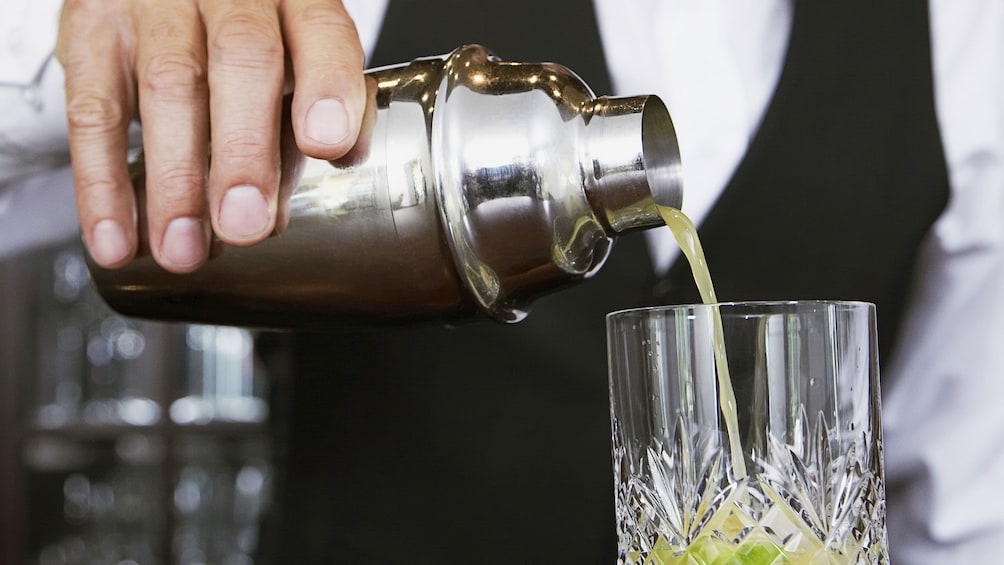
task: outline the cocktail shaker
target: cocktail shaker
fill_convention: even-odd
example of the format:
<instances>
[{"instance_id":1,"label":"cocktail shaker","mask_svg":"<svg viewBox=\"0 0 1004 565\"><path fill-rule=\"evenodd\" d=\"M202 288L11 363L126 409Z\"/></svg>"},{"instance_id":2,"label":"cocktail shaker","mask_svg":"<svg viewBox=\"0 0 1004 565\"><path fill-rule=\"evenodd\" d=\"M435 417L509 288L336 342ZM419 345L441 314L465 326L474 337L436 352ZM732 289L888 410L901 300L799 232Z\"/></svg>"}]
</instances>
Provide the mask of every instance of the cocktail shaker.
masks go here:
<instances>
[{"instance_id":1,"label":"cocktail shaker","mask_svg":"<svg viewBox=\"0 0 1004 565\"><path fill-rule=\"evenodd\" d=\"M504 62L482 46L467 45L445 55L367 71L368 98L362 133L351 153L336 161L323 161L301 155L288 135L283 148L283 189L289 198L287 227L258 245L239 249L215 241L209 262L192 274L176 275L161 269L147 253L118 271L89 265L98 290L110 306L126 315L166 320L267 327L319 327L354 322L456 321L481 316L508 323L523 319L532 300L590 276L602 266L617 234L664 224L652 204L681 207L682 191L679 149L671 118L663 103L655 96L597 97L573 72L557 64Z\"/></svg>"}]
</instances>

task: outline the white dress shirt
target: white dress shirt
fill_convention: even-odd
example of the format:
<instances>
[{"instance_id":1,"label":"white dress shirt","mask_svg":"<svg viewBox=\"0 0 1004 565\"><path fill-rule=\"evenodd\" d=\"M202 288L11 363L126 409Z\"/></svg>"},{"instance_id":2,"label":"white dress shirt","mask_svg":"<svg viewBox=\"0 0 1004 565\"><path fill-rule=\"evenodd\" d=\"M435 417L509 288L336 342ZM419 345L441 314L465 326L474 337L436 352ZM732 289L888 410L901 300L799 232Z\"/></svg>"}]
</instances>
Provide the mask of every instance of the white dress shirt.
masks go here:
<instances>
[{"instance_id":1,"label":"white dress shirt","mask_svg":"<svg viewBox=\"0 0 1004 565\"><path fill-rule=\"evenodd\" d=\"M933 57L937 112L950 175L951 201L924 244L916 284L897 351L883 363L886 476L891 483L912 477L905 490L890 491L889 522L893 561L898 565L1000 563L1004 538L1004 410L1000 406L1004 397L1004 3L999 0L931 0ZM699 223L717 199L743 155L765 109L779 75L791 20L791 0L594 0L616 95L657 94L667 101L676 124L685 171L684 211ZM73 205L67 161L60 67L49 60L60 0L7 0L0 23L0 164L0 258L45 241L67 236L76 229L73 220L40 223L39 216L73 218ZM387 0L345 0L367 53L373 52ZM678 251L662 230L653 230L649 237L658 269L666 269Z\"/></svg>"}]
</instances>

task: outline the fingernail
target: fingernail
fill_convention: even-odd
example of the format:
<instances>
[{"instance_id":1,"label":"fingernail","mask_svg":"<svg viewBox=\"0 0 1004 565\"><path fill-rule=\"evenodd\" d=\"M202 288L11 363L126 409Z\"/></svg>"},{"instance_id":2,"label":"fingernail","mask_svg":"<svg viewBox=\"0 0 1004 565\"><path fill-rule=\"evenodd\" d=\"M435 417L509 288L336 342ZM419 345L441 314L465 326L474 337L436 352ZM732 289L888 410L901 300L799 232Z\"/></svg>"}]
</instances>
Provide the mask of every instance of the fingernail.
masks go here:
<instances>
[{"instance_id":1,"label":"fingernail","mask_svg":"<svg viewBox=\"0 0 1004 565\"><path fill-rule=\"evenodd\" d=\"M242 185L229 189L224 196L219 217L219 225L224 234L237 239L244 239L260 235L271 226L271 213L267 203L260 190L252 186Z\"/></svg>"},{"instance_id":2,"label":"fingernail","mask_svg":"<svg viewBox=\"0 0 1004 565\"><path fill-rule=\"evenodd\" d=\"M172 266L185 269L196 266L204 260L206 246L202 222L197 219L188 217L174 219L168 226L163 239L161 249L162 259Z\"/></svg>"},{"instance_id":3,"label":"fingernail","mask_svg":"<svg viewBox=\"0 0 1004 565\"><path fill-rule=\"evenodd\" d=\"M319 100L312 105L308 111L305 119L304 130L305 135L316 142L327 145L334 145L343 141L348 135L348 116L344 105L341 100L332 98Z\"/></svg>"},{"instance_id":4,"label":"fingernail","mask_svg":"<svg viewBox=\"0 0 1004 565\"><path fill-rule=\"evenodd\" d=\"M126 259L131 252L131 247L121 226L117 221L107 219L98 222L94 227L91 233L89 249L92 258L99 264L103 266L115 265Z\"/></svg>"}]
</instances>

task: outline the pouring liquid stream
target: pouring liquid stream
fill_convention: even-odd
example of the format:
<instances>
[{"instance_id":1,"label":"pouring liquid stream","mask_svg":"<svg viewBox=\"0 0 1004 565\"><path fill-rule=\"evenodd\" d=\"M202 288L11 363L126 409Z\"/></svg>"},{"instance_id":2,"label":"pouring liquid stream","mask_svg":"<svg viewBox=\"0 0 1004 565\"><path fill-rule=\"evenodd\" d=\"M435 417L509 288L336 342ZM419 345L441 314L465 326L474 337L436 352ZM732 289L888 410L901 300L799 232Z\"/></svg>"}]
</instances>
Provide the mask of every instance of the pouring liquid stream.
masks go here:
<instances>
[{"instance_id":1,"label":"pouring liquid stream","mask_svg":"<svg viewBox=\"0 0 1004 565\"><path fill-rule=\"evenodd\" d=\"M736 400L729 371L725 348L723 326L718 306L713 306L714 355L718 382L719 402L724 420L729 442L731 464L734 477L740 481L748 476L739 436ZM670 207L658 206L659 213L673 234L676 241L689 263L702 300L706 304L714 304L718 302L712 283L706 259L693 221L679 210Z\"/></svg>"}]
</instances>

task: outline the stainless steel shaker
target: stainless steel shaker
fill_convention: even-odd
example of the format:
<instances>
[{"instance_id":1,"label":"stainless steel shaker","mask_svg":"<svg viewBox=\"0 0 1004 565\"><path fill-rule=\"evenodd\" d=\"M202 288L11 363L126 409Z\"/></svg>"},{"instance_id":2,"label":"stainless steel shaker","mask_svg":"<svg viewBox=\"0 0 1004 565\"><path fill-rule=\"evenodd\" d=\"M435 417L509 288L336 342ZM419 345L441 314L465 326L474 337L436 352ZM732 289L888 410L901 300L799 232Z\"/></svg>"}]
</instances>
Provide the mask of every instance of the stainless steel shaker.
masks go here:
<instances>
[{"instance_id":1,"label":"stainless steel shaker","mask_svg":"<svg viewBox=\"0 0 1004 565\"><path fill-rule=\"evenodd\" d=\"M482 315L505 323L522 320L532 299L593 275L603 264L615 235L664 224L651 204L681 207L682 191L679 151L671 117L657 97L596 97L575 74L558 64L504 62L482 47L469 44L445 55L367 71L368 104L360 141L346 157L331 162L302 156L288 138L283 149L283 189L289 196L287 229L255 246L240 249L215 242L209 262L193 274L177 275L162 270L148 254L117 271L89 265L100 293L113 308L126 315L168 320L271 327L313 327L355 322L390 322L437 319L449 322Z\"/></svg>"}]
</instances>

